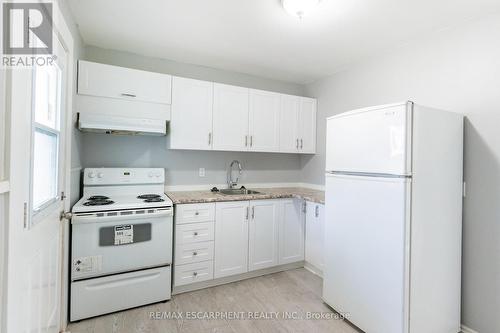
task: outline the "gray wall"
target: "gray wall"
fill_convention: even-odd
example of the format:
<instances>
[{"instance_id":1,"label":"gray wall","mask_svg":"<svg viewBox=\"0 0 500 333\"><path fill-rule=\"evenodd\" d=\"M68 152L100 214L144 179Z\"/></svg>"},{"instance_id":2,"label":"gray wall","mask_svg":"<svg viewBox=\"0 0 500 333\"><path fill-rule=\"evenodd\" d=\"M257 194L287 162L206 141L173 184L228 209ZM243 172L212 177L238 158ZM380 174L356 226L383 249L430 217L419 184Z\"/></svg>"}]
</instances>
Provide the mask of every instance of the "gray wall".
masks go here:
<instances>
[{"instance_id":1,"label":"gray wall","mask_svg":"<svg viewBox=\"0 0 500 333\"><path fill-rule=\"evenodd\" d=\"M495 15L479 21L469 22L465 26L438 32L421 40L417 40L372 59L353 66L345 71L307 86L307 94L318 98L318 154L313 157L302 157L302 181L319 184L324 184L323 172L325 164L325 117L360 107L409 100L425 105L466 114L465 139L465 179L467 183L467 196L464 201L463 248L463 273L462 320L465 325L482 333L496 333L500 331L500 127L500 15Z\"/></svg>"},{"instance_id":2,"label":"gray wall","mask_svg":"<svg viewBox=\"0 0 500 333\"><path fill-rule=\"evenodd\" d=\"M179 151L166 149L168 137L138 137L114 136L86 133L82 134L81 157L83 167L118 167L122 166L149 167L163 167L167 169L167 185L190 185L205 184L209 185L225 183L228 164L234 159L240 160L243 164L244 172L241 183L257 183L300 182L300 156L291 154L217 152L191 151ZM154 71L198 79L293 94L304 95L304 86L266 79L244 74L225 71L194 65L180 63L162 59L141 56L136 54L87 46L85 50L84 59L92 61L139 69ZM206 169L206 177L198 177L198 170L201 166Z\"/></svg>"}]
</instances>

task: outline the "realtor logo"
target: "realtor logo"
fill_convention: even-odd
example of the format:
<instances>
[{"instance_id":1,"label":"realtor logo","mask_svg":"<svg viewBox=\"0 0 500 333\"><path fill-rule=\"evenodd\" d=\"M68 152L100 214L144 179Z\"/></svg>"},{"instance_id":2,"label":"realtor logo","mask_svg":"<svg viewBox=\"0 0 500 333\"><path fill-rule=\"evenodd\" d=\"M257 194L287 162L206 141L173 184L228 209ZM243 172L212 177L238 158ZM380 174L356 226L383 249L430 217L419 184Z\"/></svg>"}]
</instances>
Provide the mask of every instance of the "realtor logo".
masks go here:
<instances>
[{"instance_id":1,"label":"realtor logo","mask_svg":"<svg viewBox=\"0 0 500 333\"><path fill-rule=\"evenodd\" d=\"M53 46L52 40L53 36L52 29L53 25L52 20L52 3L3 3L3 51L4 55L33 55L38 54L51 55Z\"/></svg>"}]
</instances>

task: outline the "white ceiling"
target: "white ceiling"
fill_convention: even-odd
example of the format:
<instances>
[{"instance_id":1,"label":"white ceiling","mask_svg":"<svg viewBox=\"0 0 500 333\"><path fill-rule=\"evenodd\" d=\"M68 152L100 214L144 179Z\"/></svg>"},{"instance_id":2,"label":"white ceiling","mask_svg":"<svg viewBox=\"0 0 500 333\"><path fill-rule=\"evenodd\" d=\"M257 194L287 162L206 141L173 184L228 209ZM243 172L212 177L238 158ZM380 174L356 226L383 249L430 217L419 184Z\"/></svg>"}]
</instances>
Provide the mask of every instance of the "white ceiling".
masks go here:
<instances>
[{"instance_id":1,"label":"white ceiling","mask_svg":"<svg viewBox=\"0 0 500 333\"><path fill-rule=\"evenodd\" d=\"M301 21L286 14L278 0L68 0L85 43L91 45L228 70L297 83L306 83L331 74L350 63L437 30L461 24L466 21L500 10L500 0L323 0L316 11Z\"/></svg>"}]
</instances>

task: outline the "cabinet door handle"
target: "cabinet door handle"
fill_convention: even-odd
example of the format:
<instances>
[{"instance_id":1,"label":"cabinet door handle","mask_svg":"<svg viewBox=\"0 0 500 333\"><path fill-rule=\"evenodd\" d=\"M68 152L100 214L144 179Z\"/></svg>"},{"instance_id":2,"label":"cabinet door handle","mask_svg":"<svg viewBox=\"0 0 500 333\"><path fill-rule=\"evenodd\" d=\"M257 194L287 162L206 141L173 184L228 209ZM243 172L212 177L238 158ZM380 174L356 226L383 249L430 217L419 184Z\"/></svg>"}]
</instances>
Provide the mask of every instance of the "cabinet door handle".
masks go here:
<instances>
[{"instance_id":1,"label":"cabinet door handle","mask_svg":"<svg viewBox=\"0 0 500 333\"><path fill-rule=\"evenodd\" d=\"M245 147L249 146L248 145L248 137L249 136L245 135Z\"/></svg>"},{"instance_id":2,"label":"cabinet door handle","mask_svg":"<svg viewBox=\"0 0 500 333\"><path fill-rule=\"evenodd\" d=\"M300 139L300 148L303 149L303 139Z\"/></svg>"},{"instance_id":3,"label":"cabinet door handle","mask_svg":"<svg viewBox=\"0 0 500 333\"><path fill-rule=\"evenodd\" d=\"M320 206L316 205L315 210L315 217L318 217L319 215L319 207Z\"/></svg>"},{"instance_id":4,"label":"cabinet door handle","mask_svg":"<svg viewBox=\"0 0 500 333\"><path fill-rule=\"evenodd\" d=\"M197 272L193 272L193 276L195 277L199 274Z\"/></svg>"},{"instance_id":5,"label":"cabinet door handle","mask_svg":"<svg viewBox=\"0 0 500 333\"><path fill-rule=\"evenodd\" d=\"M253 135L251 135L250 138L250 147L254 146L253 145Z\"/></svg>"},{"instance_id":6,"label":"cabinet door handle","mask_svg":"<svg viewBox=\"0 0 500 333\"><path fill-rule=\"evenodd\" d=\"M208 144L210 147L212 139L212 134L213 133L209 132L208 137Z\"/></svg>"},{"instance_id":7,"label":"cabinet door handle","mask_svg":"<svg viewBox=\"0 0 500 333\"><path fill-rule=\"evenodd\" d=\"M197 252L193 252L193 256L196 256L197 254Z\"/></svg>"},{"instance_id":8,"label":"cabinet door handle","mask_svg":"<svg viewBox=\"0 0 500 333\"><path fill-rule=\"evenodd\" d=\"M299 147L299 140L297 137L296 142L296 149L300 148Z\"/></svg>"},{"instance_id":9,"label":"cabinet door handle","mask_svg":"<svg viewBox=\"0 0 500 333\"><path fill-rule=\"evenodd\" d=\"M125 93L121 93L122 96L135 98L136 96L135 94Z\"/></svg>"},{"instance_id":10,"label":"cabinet door handle","mask_svg":"<svg viewBox=\"0 0 500 333\"><path fill-rule=\"evenodd\" d=\"M254 219L255 215L255 206L253 206L252 209L252 219Z\"/></svg>"},{"instance_id":11,"label":"cabinet door handle","mask_svg":"<svg viewBox=\"0 0 500 333\"><path fill-rule=\"evenodd\" d=\"M246 220L250 219L249 218L249 207L246 207Z\"/></svg>"},{"instance_id":12,"label":"cabinet door handle","mask_svg":"<svg viewBox=\"0 0 500 333\"><path fill-rule=\"evenodd\" d=\"M198 235L198 232L194 232L193 235L196 236Z\"/></svg>"}]
</instances>

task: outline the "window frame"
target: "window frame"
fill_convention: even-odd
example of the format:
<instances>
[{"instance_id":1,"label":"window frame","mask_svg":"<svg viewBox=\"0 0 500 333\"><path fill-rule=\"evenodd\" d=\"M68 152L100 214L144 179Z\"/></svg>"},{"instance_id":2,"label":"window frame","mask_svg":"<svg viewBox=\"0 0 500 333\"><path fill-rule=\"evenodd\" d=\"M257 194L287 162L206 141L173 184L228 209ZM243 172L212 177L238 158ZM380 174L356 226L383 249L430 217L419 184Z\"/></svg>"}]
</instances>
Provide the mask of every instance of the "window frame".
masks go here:
<instances>
[{"instance_id":1,"label":"window frame","mask_svg":"<svg viewBox=\"0 0 500 333\"><path fill-rule=\"evenodd\" d=\"M31 130L30 147L31 151L30 158L30 187L29 192L30 199L28 207L29 219L28 228L33 227L56 209L61 201L62 188L61 173L64 162L61 160L63 145L61 141L63 138L62 126L64 126L63 113L63 102L64 88L63 84L64 68L60 66L57 61L53 64L58 67L57 86L57 108L55 117L56 125L56 129L36 121L36 65L32 67L31 80ZM35 136L37 130L56 137L56 164L55 181L56 195L40 205L39 207L34 208L33 192L34 194L34 168Z\"/></svg>"}]
</instances>

